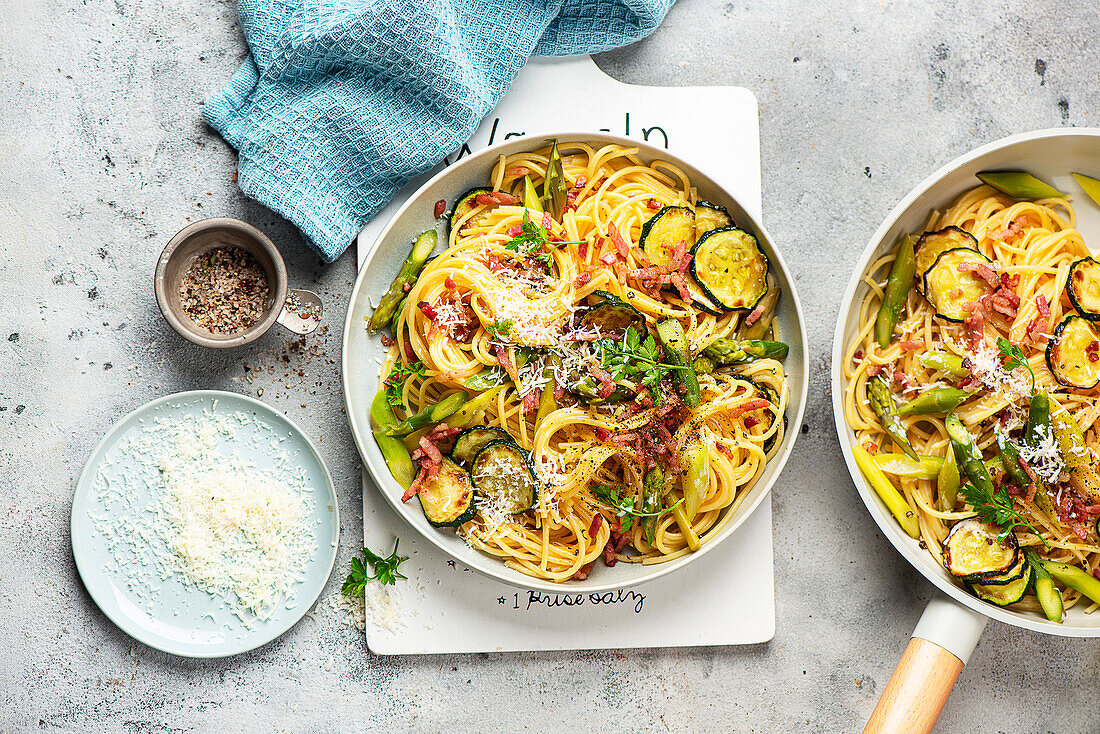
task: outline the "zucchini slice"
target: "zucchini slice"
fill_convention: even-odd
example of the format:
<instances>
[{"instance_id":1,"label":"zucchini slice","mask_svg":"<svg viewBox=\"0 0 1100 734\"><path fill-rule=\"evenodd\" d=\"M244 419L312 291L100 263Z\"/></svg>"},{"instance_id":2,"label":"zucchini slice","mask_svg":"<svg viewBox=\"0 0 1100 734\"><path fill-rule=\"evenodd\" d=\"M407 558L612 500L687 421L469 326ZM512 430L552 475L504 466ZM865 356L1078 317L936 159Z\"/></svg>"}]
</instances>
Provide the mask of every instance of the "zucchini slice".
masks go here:
<instances>
[{"instance_id":1,"label":"zucchini slice","mask_svg":"<svg viewBox=\"0 0 1100 734\"><path fill-rule=\"evenodd\" d=\"M1025 594L1031 582L1033 572L1031 566L1025 563L1018 578L1012 579L1006 582L993 583L989 581L971 584L971 589L979 598L1000 606L1007 606L1019 602Z\"/></svg>"},{"instance_id":2,"label":"zucchini slice","mask_svg":"<svg viewBox=\"0 0 1100 734\"><path fill-rule=\"evenodd\" d=\"M449 230L453 231L460 220L474 210L478 205L475 200L478 194L489 193L493 190L487 187L474 187L465 192L457 198L449 220ZM477 220L473 218L462 225L463 228Z\"/></svg>"},{"instance_id":3,"label":"zucchini slice","mask_svg":"<svg viewBox=\"0 0 1100 734\"><path fill-rule=\"evenodd\" d=\"M463 431L457 438L451 453L451 459L461 466L466 466L472 463L479 451L490 442L496 440L503 440L515 442L511 435L501 428L486 426L473 426Z\"/></svg>"},{"instance_id":4,"label":"zucchini slice","mask_svg":"<svg viewBox=\"0 0 1100 734\"><path fill-rule=\"evenodd\" d=\"M1016 565L1019 559L1019 549L1014 535L1009 535L1004 544L998 540L999 528L971 518L959 522L951 530L944 542L944 565L950 573L963 581L980 582L1005 574Z\"/></svg>"},{"instance_id":5,"label":"zucchini slice","mask_svg":"<svg viewBox=\"0 0 1100 734\"><path fill-rule=\"evenodd\" d=\"M1048 368L1057 381L1064 386L1082 389L1091 389L1100 384L1100 339L1092 322L1080 316L1072 315L1064 319L1056 328L1046 350L1046 360Z\"/></svg>"},{"instance_id":6,"label":"zucchini slice","mask_svg":"<svg viewBox=\"0 0 1100 734\"><path fill-rule=\"evenodd\" d=\"M535 503L538 492L538 482L527 453L510 440L495 440L488 443L477 453L471 473L474 485L481 496L477 503L482 506L487 505L508 514L517 514L530 509Z\"/></svg>"},{"instance_id":7,"label":"zucchini slice","mask_svg":"<svg viewBox=\"0 0 1100 734\"><path fill-rule=\"evenodd\" d=\"M957 248L941 252L930 269L924 273L924 295L934 308L938 317L951 322L963 322L970 313L963 307L969 303L976 303L989 289L988 283L972 271L960 271L958 266L977 261L989 263L989 259L977 251L966 248Z\"/></svg>"},{"instance_id":8,"label":"zucchini slice","mask_svg":"<svg viewBox=\"0 0 1100 734\"><path fill-rule=\"evenodd\" d=\"M917 242L915 250L915 269L917 280L917 288L919 292L924 293L923 276L934 264L939 255L948 250L962 248L978 251L978 244L976 239L969 233L955 226L950 226L934 232L926 232L921 235Z\"/></svg>"},{"instance_id":9,"label":"zucchini slice","mask_svg":"<svg viewBox=\"0 0 1100 734\"><path fill-rule=\"evenodd\" d=\"M726 208L710 202L701 200L695 204L695 234L697 240L708 232L717 229L732 226L733 220Z\"/></svg>"},{"instance_id":10,"label":"zucchini slice","mask_svg":"<svg viewBox=\"0 0 1100 734\"><path fill-rule=\"evenodd\" d=\"M722 307L710 298L702 289L690 274L685 277L688 291L691 295L692 305L703 312L720 317L725 311Z\"/></svg>"},{"instance_id":11,"label":"zucchini slice","mask_svg":"<svg viewBox=\"0 0 1100 734\"><path fill-rule=\"evenodd\" d=\"M695 244L690 269L692 275L703 290L712 300L727 310L752 309L767 292L769 262L754 236L736 227L725 227L708 232Z\"/></svg>"},{"instance_id":12,"label":"zucchini slice","mask_svg":"<svg viewBox=\"0 0 1100 734\"><path fill-rule=\"evenodd\" d=\"M475 515L474 490L468 473L449 459L444 458L436 475L421 488L417 495L419 499L425 516L429 523L437 527L457 527L471 520Z\"/></svg>"},{"instance_id":13,"label":"zucchini slice","mask_svg":"<svg viewBox=\"0 0 1100 734\"><path fill-rule=\"evenodd\" d=\"M1073 305L1083 318L1093 321L1100 321L1100 264L1090 256L1076 261L1071 265L1067 285L1067 293Z\"/></svg>"},{"instance_id":14,"label":"zucchini slice","mask_svg":"<svg viewBox=\"0 0 1100 734\"><path fill-rule=\"evenodd\" d=\"M598 289L591 294L598 302L589 308L580 319L579 325L584 329L597 328L602 335L621 338L632 325L640 336L644 336L646 332L646 319L639 311L629 304L610 293Z\"/></svg>"},{"instance_id":15,"label":"zucchini slice","mask_svg":"<svg viewBox=\"0 0 1100 734\"><path fill-rule=\"evenodd\" d=\"M1029 567L1025 554L1021 552L1019 555L1019 560L1004 574L981 580L982 586L1001 586L1006 585L1018 580L1024 576Z\"/></svg>"},{"instance_id":16,"label":"zucchini slice","mask_svg":"<svg viewBox=\"0 0 1100 734\"><path fill-rule=\"evenodd\" d=\"M640 245L653 266L666 266L670 262L676 245L681 241L689 251L695 242L695 214L687 207L665 206L643 225L640 237Z\"/></svg>"}]
</instances>

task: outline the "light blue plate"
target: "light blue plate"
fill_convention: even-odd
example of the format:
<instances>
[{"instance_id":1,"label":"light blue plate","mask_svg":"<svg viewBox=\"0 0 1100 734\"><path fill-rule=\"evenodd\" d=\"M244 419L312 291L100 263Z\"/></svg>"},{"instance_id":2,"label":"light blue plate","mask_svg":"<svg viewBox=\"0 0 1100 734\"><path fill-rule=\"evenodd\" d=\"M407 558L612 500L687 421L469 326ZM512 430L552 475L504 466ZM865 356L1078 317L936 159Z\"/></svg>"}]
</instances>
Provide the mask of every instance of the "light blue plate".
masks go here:
<instances>
[{"instance_id":1,"label":"light blue plate","mask_svg":"<svg viewBox=\"0 0 1100 734\"><path fill-rule=\"evenodd\" d=\"M109 432L90 457L78 481L72 507L71 536L75 562L87 590L106 616L133 638L153 648L181 656L207 658L238 654L266 644L293 626L314 604L329 578L336 555L339 532L338 505L332 480L318 452L303 432L285 416L260 401L234 393L218 391L190 391L155 399L126 416ZM221 436L216 451L225 456L236 454L259 469L277 469L276 457L281 453L300 480L313 504L309 521L317 543L301 580L293 586L290 597L279 602L270 618L244 623L225 601L172 576L164 579L154 565L129 564L139 570L128 573L109 548L112 533L103 526L125 528L124 519L137 517L159 492L156 471L125 449L127 444L152 430L157 421L195 417L208 412L227 417L241 412L251 420L234 424L234 434ZM105 485L121 489L128 501L121 500L122 494L103 495ZM140 549L157 542L156 538L136 543Z\"/></svg>"}]
</instances>

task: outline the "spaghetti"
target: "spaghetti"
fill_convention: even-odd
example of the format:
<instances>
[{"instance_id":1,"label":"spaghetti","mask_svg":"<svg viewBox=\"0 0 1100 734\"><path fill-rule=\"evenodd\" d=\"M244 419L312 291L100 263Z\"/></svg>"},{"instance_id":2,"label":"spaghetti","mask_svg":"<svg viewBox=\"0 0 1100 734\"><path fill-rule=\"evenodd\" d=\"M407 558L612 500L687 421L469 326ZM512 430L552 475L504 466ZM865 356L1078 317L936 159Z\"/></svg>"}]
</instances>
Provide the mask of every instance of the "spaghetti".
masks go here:
<instances>
[{"instance_id":1,"label":"spaghetti","mask_svg":"<svg viewBox=\"0 0 1100 734\"><path fill-rule=\"evenodd\" d=\"M961 195L945 212L933 213L915 251L915 281L904 283L899 320L885 347L876 336L876 323L885 297L883 282L902 250L875 260L864 277L868 290L860 307L857 330L844 355L844 417L855 433L862 470L884 499L892 487L900 496L898 517L930 553L984 600L1018 609L1045 612L1052 621L1061 620L1062 600L1039 586L1043 579L1061 582L1065 608L1082 602L1091 613L1097 606L1096 592L1089 583L1100 565L1100 546L1096 526L1100 501L1086 484L1095 474L1098 414L1096 386L1076 385L1061 369L1090 371L1099 343L1086 343L1079 357L1059 358L1059 349L1069 348L1065 325L1088 314L1070 299L1070 275L1077 265L1090 263L1089 252L1075 226L1075 209L1063 198L1019 200L985 184ZM992 548L1021 549L1011 568L972 573L957 567L967 532L976 533ZM896 452L910 449L923 466L899 453L887 453L891 444ZM874 393L882 383L890 388L885 401ZM983 492L983 466L994 491ZM1043 423L1043 405L1049 405L1050 423ZM966 430L951 432L956 418Z\"/></svg>"},{"instance_id":2,"label":"spaghetti","mask_svg":"<svg viewBox=\"0 0 1100 734\"><path fill-rule=\"evenodd\" d=\"M777 290L766 288L767 270L754 274L770 293L736 309L718 308L697 281L700 247L712 231L756 240L734 227L725 209L699 200L686 174L666 162L642 162L636 148L569 143L559 159L556 146L499 158L485 187L468 192L455 203L445 249L399 289L408 293L392 317L393 341L381 370L380 394L388 392L392 418L371 413L380 447L389 440L395 477L409 476L394 465L406 459L387 436L402 433L392 422L402 419L415 475L405 499L418 495L432 524L453 525L468 544L531 576L558 581L587 578L596 560L659 563L698 549L723 528L782 440L789 390L781 359L787 348L769 350ZM681 232L674 241L655 243L665 230ZM757 340L742 340L747 323L754 324ZM564 204L558 217L553 213L555 196ZM682 217L687 229L669 230Z\"/></svg>"}]
</instances>

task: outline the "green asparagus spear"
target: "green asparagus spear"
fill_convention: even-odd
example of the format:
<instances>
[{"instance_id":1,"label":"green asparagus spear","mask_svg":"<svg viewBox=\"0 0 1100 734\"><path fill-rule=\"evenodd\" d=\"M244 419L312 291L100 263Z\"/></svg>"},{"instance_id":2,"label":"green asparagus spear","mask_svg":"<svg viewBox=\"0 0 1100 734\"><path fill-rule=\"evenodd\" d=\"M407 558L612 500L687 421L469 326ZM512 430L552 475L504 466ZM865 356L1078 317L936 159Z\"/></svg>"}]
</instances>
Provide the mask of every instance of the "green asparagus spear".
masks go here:
<instances>
[{"instance_id":1,"label":"green asparagus spear","mask_svg":"<svg viewBox=\"0 0 1100 734\"><path fill-rule=\"evenodd\" d=\"M995 492L989 471L973 438L962 422L955 415L947 416L945 423L952 448L959 466L962 471L977 488L991 495Z\"/></svg>"},{"instance_id":2,"label":"green asparagus spear","mask_svg":"<svg viewBox=\"0 0 1100 734\"><path fill-rule=\"evenodd\" d=\"M434 230L428 230L417 237L410 254L401 267L396 277L374 311L368 323L371 333L376 332L391 322L395 314L399 312L406 297L405 285L411 286L416 280L421 270L428 259L438 240L438 233Z\"/></svg>"},{"instance_id":3,"label":"green asparagus spear","mask_svg":"<svg viewBox=\"0 0 1100 734\"><path fill-rule=\"evenodd\" d=\"M919 457L913 449L907 437L906 429L898 414L897 407L890 393L889 387L880 378L876 377L867 382L867 393L870 404L873 410L879 418L884 430L901 450L912 459L919 460Z\"/></svg>"},{"instance_id":4,"label":"green asparagus spear","mask_svg":"<svg viewBox=\"0 0 1100 734\"><path fill-rule=\"evenodd\" d=\"M524 176L523 204L526 209L542 213L544 211L538 195L530 176Z\"/></svg>"},{"instance_id":5,"label":"green asparagus spear","mask_svg":"<svg viewBox=\"0 0 1100 734\"><path fill-rule=\"evenodd\" d=\"M939 504L942 511L950 512L954 509L957 499L958 491L961 485L961 479L958 465L953 448L949 446L943 464L937 477L937 487Z\"/></svg>"},{"instance_id":6,"label":"green asparagus spear","mask_svg":"<svg viewBox=\"0 0 1100 734\"><path fill-rule=\"evenodd\" d=\"M693 360L693 369L697 375L706 374L710 374L714 372L715 366L714 362L706 356L700 355Z\"/></svg>"},{"instance_id":7,"label":"green asparagus spear","mask_svg":"<svg viewBox=\"0 0 1100 734\"><path fill-rule=\"evenodd\" d=\"M550 355L551 365L548 365L543 371L543 377L547 379L547 383L543 386L535 419L535 427L539 426L550 413L557 408L557 401L555 397L556 383L554 364L560 365L560 358L556 355Z\"/></svg>"},{"instance_id":8,"label":"green asparagus spear","mask_svg":"<svg viewBox=\"0 0 1100 734\"><path fill-rule=\"evenodd\" d=\"M789 349L788 345L782 342L759 340L735 340L720 338L705 348L701 354L717 364L726 365L746 363L765 358L785 359L788 354Z\"/></svg>"},{"instance_id":9,"label":"green asparagus spear","mask_svg":"<svg viewBox=\"0 0 1100 734\"><path fill-rule=\"evenodd\" d=\"M967 399L970 395L967 391L955 388L937 388L931 390L927 390L923 394L901 406L898 412L902 415L922 415L946 413L950 412Z\"/></svg>"},{"instance_id":10,"label":"green asparagus spear","mask_svg":"<svg viewBox=\"0 0 1100 734\"><path fill-rule=\"evenodd\" d=\"M1002 459L1003 468L1013 482L1022 488L1026 488L1031 482L1030 478L1020 463L1020 454L1016 446L1004 432L996 431L996 440Z\"/></svg>"},{"instance_id":11,"label":"green asparagus spear","mask_svg":"<svg viewBox=\"0 0 1100 734\"><path fill-rule=\"evenodd\" d=\"M940 371L957 379L971 375L970 370L965 366L963 358L946 352L934 351L921 353L918 359L921 364L927 368Z\"/></svg>"},{"instance_id":12,"label":"green asparagus spear","mask_svg":"<svg viewBox=\"0 0 1100 734\"><path fill-rule=\"evenodd\" d=\"M1037 553L1032 548L1024 548L1024 554L1034 573L1035 592L1046 617L1053 622L1061 622L1064 612L1064 603L1060 592L1054 584L1053 580Z\"/></svg>"},{"instance_id":13,"label":"green asparagus spear","mask_svg":"<svg viewBox=\"0 0 1100 734\"><path fill-rule=\"evenodd\" d=\"M746 326L742 324L737 334L740 340L760 340L765 337L772 322L781 293L781 289L777 285L768 290L756 306L762 310L759 317L752 325Z\"/></svg>"},{"instance_id":14,"label":"green asparagus spear","mask_svg":"<svg viewBox=\"0 0 1100 734\"><path fill-rule=\"evenodd\" d=\"M920 537L919 522L914 511L905 498L885 475L867 451L861 445L853 444L851 448L854 457L863 475L904 529L911 537L916 538Z\"/></svg>"},{"instance_id":15,"label":"green asparagus spear","mask_svg":"<svg viewBox=\"0 0 1100 734\"><path fill-rule=\"evenodd\" d=\"M1026 445L1033 447L1037 445L1046 437L1052 435L1049 406L1049 397L1045 392L1037 391L1031 396L1027 421L1023 439Z\"/></svg>"},{"instance_id":16,"label":"green asparagus spear","mask_svg":"<svg viewBox=\"0 0 1100 734\"><path fill-rule=\"evenodd\" d=\"M414 432L419 429L434 423L439 423L460 409L467 401L469 396L464 392L459 392L451 395L437 403L424 409L401 422L389 428L386 433L391 436L405 436Z\"/></svg>"},{"instance_id":17,"label":"green asparagus spear","mask_svg":"<svg viewBox=\"0 0 1100 734\"><path fill-rule=\"evenodd\" d=\"M975 176L984 183L1016 199L1065 198L1066 194L1060 191L1029 173L1022 171L982 171Z\"/></svg>"},{"instance_id":18,"label":"green asparagus spear","mask_svg":"<svg viewBox=\"0 0 1100 734\"><path fill-rule=\"evenodd\" d=\"M1075 566L1057 562L1041 560L1042 565L1051 576L1066 586L1079 592L1094 602L1100 603L1100 582L1090 574Z\"/></svg>"},{"instance_id":19,"label":"green asparagus spear","mask_svg":"<svg viewBox=\"0 0 1100 734\"><path fill-rule=\"evenodd\" d=\"M698 407L701 402L701 391L697 376L692 367L692 362L688 340L681 324L676 319L665 319L657 323L656 329L669 363L685 368L675 370L673 377L685 389L682 398L684 405L690 409Z\"/></svg>"},{"instance_id":20,"label":"green asparagus spear","mask_svg":"<svg viewBox=\"0 0 1100 734\"><path fill-rule=\"evenodd\" d=\"M912 237L906 233L900 240L894 261L884 289L883 298L876 321L875 328L876 341L882 349L887 349L893 338L893 332L902 309L905 305L913 282L915 271L915 257Z\"/></svg>"},{"instance_id":21,"label":"green asparagus spear","mask_svg":"<svg viewBox=\"0 0 1100 734\"><path fill-rule=\"evenodd\" d=\"M375 440L393 477L407 490L416 476L409 452L401 439L388 434L387 430L397 424L397 420L388 401L385 390L378 390L370 408L370 420Z\"/></svg>"},{"instance_id":22,"label":"green asparagus spear","mask_svg":"<svg viewBox=\"0 0 1100 734\"><path fill-rule=\"evenodd\" d=\"M903 454L891 453L878 453L873 459L876 465L885 472L897 476L902 476L920 479L936 479L944 463L944 459L940 457L932 457L920 456L918 460L914 460Z\"/></svg>"},{"instance_id":23,"label":"green asparagus spear","mask_svg":"<svg viewBox=\"0 0 1100 734\"><path fill-rule=\"evenodd\" d=\"M549 212L554 220L560 221L567 201L566 185L564 173L558 149L558 144L555 139L550 155L543 184L543 210Z\"/></svg>"},{"instance_id":24,"label":"green asparagus spear","mask_svg":"<svg viewBox=\"0 0 1100 734\"><path fill-rule=\"evenodd\" d=\"M647 513L642 517L641 522L645 536L650 543L653 539L659 518L658 513L664 506L664 491L665 477L660 467L654 467L647 472L643 481L642 513Z\"/></svg>"},{"instance_id":25,"label":"green asparagus spear","mask_svg":"<svg viewBox=\"0 0 1100 734\"><path fill-rule=\"evenodd\" d=\"M684 495L683 507L686 515L689 520L695 516L705 498L710 481L710 470L709 453L706 447L700 444L696 444L685 447L681 461L685 471L682 483Z\"/></svg>"}]
</instances>

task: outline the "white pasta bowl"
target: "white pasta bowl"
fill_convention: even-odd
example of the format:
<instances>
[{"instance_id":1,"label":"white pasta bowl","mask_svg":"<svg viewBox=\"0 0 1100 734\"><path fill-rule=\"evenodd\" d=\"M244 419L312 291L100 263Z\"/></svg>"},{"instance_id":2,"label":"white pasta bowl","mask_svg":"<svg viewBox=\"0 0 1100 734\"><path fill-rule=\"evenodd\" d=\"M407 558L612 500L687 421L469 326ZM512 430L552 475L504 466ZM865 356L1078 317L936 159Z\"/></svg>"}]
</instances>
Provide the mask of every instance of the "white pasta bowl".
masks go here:
<instances>
[{"instance_id":1,"label":"white pasta bowl","mask_svg":"<svg viewBox=\"0 0 1100 734\"><path fill-rule=\"evenodd\" d=\"M804 320L795 287L785 264L760 222L700 169L659 148L635 140L612 135L575 132L564 132L537 137L520 138L482 150L441 171L411 196L390 221L367 256L352 293L345 324L342 357L342 375L346 412L356 445L375 487L375 497L382 496L407 523L448 556L490 577L518 587L552 592L613 590L646 582L677 570L715 548L735 531L766 498L787 460L802 423L807 387ZM432 527L424 517L418 502L401 503L403 489L391 475L372 435L368 408L378 388L380 366L386 351L377 335L372 337L365 326L376 302L392 281L417 235L440 224L433 216L433 205L442 199L452 204L458 195L477 185L485 185L499 157L541 147L552 139L591 145L619 144L637 148L645 161L665 160L681 168L697 188L700 197L726 207L737 225L753 233L769 258L773 280L783 291L776 317L778 331L791 348L785 363L789 378L788 428L780 447L727 524L698 551L664 563L646 565L622 562L613 568L600 568L586 580L557 583L529 576L507 567L502 561L472 548L451 529Z\"/></svg>"},{"instance_id":2,"label":"white pasta bowl","mask_svg":"<svg viewBox=\"0 0 1100 734\"><path fill-rule=\"evenodd\" d=\"M851 448L856 436L844 417L843 396L846 384L843 372L844 349L857 332L860 306L869 291L862 278L871 263L893 249L902 233L918 233L924 227L932 210L942 211L966 191L980 184L974 174L986 170L1026 170L1074 197L1078 228L1087 243L1100 243L1100 210L1086 197L1071 177L1071 171L1100 176L1100 128L1043 130L1013 136L979 148L956 159L924 180L894 208L872 237L858 261L843 298L834 337L832 356L832 393L834 416L842 451L857 490L883 533L904 557L931 582L958 603L992 619L1041 632L1066 636L1100 636L1100 613L1085 615L1083 603L1073 607L1061 624L1050 622L1040 613L1011 610L980 600L958 585L932 555L904 532L858 469Z\"/></svg>"}]
</instances>

